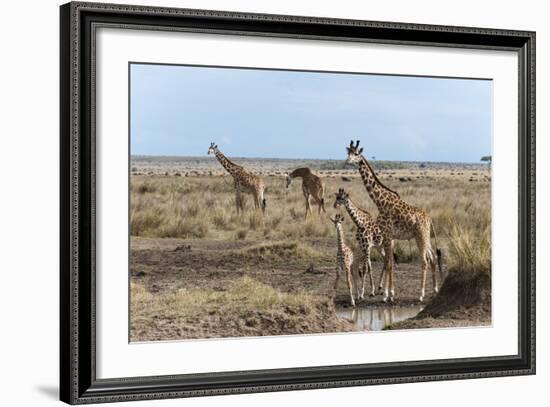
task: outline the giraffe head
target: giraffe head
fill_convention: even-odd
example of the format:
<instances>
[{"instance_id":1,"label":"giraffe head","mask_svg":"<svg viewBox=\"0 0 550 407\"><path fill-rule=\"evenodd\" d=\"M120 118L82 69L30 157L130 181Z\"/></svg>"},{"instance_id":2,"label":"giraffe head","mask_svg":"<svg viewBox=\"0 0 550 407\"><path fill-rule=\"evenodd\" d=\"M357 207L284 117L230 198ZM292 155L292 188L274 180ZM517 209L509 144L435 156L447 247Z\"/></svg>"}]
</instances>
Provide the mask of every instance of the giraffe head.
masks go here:
<instances>
[{"instance_id":1,"label":"giraffe head","mask_svg":"<svg viewBox=\"0 0 550 407\"><path fill-rule=\"evenodd\" d=\"M338 209L341 205L345 205L346 200L349 198L349 194L342 188L340 188L338 192L334 195L336 196L334 204L334 208Z\"/></svg>"},{"instance_id":2,"label":"giraffe head","mask_svg":"<svg viewBox=\"0 0 550 407\"><path fill-rule=\"evenodd\" d=\"M346 164L355 164L360 162L361 161L361 157L363 150L363 148L358 148L360 142L358 139L355 144L351 140L349 147L347 147L348 156L346 162Z\"/></svg>"},{"instance_id":3,"label":"giraffe head","mask_svg":"<svg viewBox=\"0 0 550 407\"><path fill-rule=\"evenodd\" d=\"M293 179L290 175L289 173L285 173L286 181L286 187L289 188L291 184Z\"/></svg>"},{"instance_id":4,"label":"giraffe head","mask_svg":"<svg viewBox=\"0 0 550 407\"><path fill-rule=\"evenodd\" d=\"M212 142L207 152L208 155L213 154L215 154L218 150L218 145L213 142Z\"/></svg>"},{"instance_id":5,"label":"giraffe head","mask_svg":"<svg viewBox=\"0 0 550 407\"><path fill-rule=\"evenodd\" d=\"M341 225L344 221L344 217L341 215L336 213L335 218L330 218L330 219L334 224L336 226Z\"/></svg>"}]
</instances>

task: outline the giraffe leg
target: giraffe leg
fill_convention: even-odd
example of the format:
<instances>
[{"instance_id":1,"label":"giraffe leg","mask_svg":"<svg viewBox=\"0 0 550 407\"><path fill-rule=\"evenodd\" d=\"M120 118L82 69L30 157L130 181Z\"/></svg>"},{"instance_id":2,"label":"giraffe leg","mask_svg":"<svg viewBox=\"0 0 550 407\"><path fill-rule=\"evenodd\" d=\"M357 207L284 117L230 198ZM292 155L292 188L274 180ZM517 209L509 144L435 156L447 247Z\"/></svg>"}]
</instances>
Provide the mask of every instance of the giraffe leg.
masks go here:
<instances>
[{"instance_id":1,"label":"giraffe leg","mask_svg":"<svg viewBox=\"0 0 550 407\"><path fill-rule=\"evenodd\" d=\"M429 257L429 262L432 274L432 278L433 288L434 293L438 293L439 289L438 286L436 268L436 264L437 260L435 255L433 249L430 248L429 251L430 256Z\"/></svg>"},{"instance_id":2,"label":"giraffe leg","mask_svg":"<svg viewBox=\"0 0 550 407\"><path fill-rule=\"evenodd\" d=\"M318 209L318 214L321 215L321 211L326 212L324 205L324 200L322 196L321 196L317 199Z\"/></svg>"},{"instance_id":3,"label":"giraffe leg","mask_svg":"<svg viewBox=\"0 0 550 407\"><path fill-rule=\"evenodd\" d=\"M259 206L259 201L257 192L254 192L253 195L254 205L255 209L259 209L260 205Z\"/></svg>"},{"instance_id":4,"label":"giraffe leg","mask_svg":"<svg viewBox=\"0 0 550 407\"><path fill-rule=\"evenodd\" d=\"M383 266L380 274L378 288L377 290L378 294L383 294L384 290L383 291L384 279L386 273L385 254L385 252L383 248L380 248L380 253L382 256L384 260L383 261Z\"/></svg>"},{"instance_id":5,"label":"giraffe leg","mask_svg":"<svg viewBox=\"0 0 550 407\"><path fill-rule=\"evenodd\" d=\"M369 273L370 282L372 287L372 278L370 266L370 253L368 248L364 248L364 256L362 264L363 269L362 280L361 293L360 298L363 299L365 295L365 290L367 273Z\"/></svg>"},{"instance_id":6,"label":"giraffe leg","mask_svg":"<svg viewBox=\"0 0 550 407\"><path fill-rule=\"evenodd\" d=\"M355 307L355 302L353 294L352 273L351 267L350 263L345 265L346 269L346 274L349 292L350 295L351 305Z\"/></svg>"},{"instance_id":7,"label":"giraffe leg","mask_svg":"<svg viewBox=\"0 0 550 407\"><path fill-rule=\"evenodd\" d=\"M394 243L392 240L391 245L391 253L389 254L390 260L390 270L391 270L389 282L390 284L390 296L389 298L392 303L394 302L395 292L394 282L395 272L394 252L394 248L393 247Z\"/></svg>"},{"instance_id":8,"label":"giraffe leg","mask_svg":"<svg viewBox=\"0 0 550 407\"><path fill-rule=\"evenodd\" d=\"M425 240L422 236L416 239L419 251L421 255L422 267L422 274L421 293L419 298L420 302L423 302L425 295L425 291L426 277L428 265L428 252Z\"/></svg>"},{"instance_id":9,"label":"giraffe leg","mask_svg":"<svg viewBox=\"0 0 550 407\"><path fill-rule=\"evenodd\" d=\"M259 199L259 204L261 208L263 214L265 214L266 206L266 201L264 193L266 191L263 189L260 190Z\"/></svg>"},{"instance_id":10,"label":"giraffe leg","mask_svg":"<svg viewBox=\"0 0 550 407\"><path fill-rule=\"evenodd\" d=\"M339 281L341 271L340 268L337 268L336 271L336 276L333 287L334 293L334 297L336 297L336 293Z\"/></svg>"},{"instance_id":11,"label":"giraffe leg","mask_svg":"<svg viewBox=\"0 0 550 407\"><path fill-rule=\"evenodd\" d=\"M304 192L306 203L306 208L305 217L307 220L308 214L308 212L311 213L310 201L310 197L309 194L305 193Z\"/></svg>"},{"instance_id":12,"label":"giraffe leg","mask_svg":"<svg viewBox=\"0 0 550 407\"><path fill-rule=\"evenodd\" d=\"M391 239L387 239L387 244L386 242L384 247L385 255L385 270L386 280L384 294L384 302L388 301L393 302L394 298L393 273L393 242Z\"/></svg>"},{"instance_id":13,"label":"giraffe leg","mask_svg":"<svg viewBox=\"0 0 550 407\"><path fill-rule=\"evenodd\" d=\"M360 280L362 275L361 273L365 271L363 270L362 272L361 269L362 265L360 263L357 267L356 273L354 273L354 280L356 291L356 297L359 298L361 293L360 290Z\"/></svg>"},{"instance_id":14,"label":"giraffe leg","mask_svg":"<svg viewBox=\"0 0 550 407\"><path fill-rule=\"evenodd\" d=\"M362 281L366 271L367 271L365 264L365 263L362 258L358 263L357 268L357 275L355 279L355 291L357 295L357 299L362 300L365 296L363 292L362 291L361 281Z\"/></svg>"},{"instance_id":15,"label":"giraffe leg","mask_svg":"<svg viewBox=\"0 0 550 407\"><path fill-rule=\"evenodd\" d=\"M375 289L372 271L372 268L370 256L370 252L371 248L369 247L368 251L367 262L367 267L369 276L369 280L371 289L370 296L373 297L375 296ZM363 292L364 294L365 281L365 277L363 277Z\"/></svg>"}]
</instances>

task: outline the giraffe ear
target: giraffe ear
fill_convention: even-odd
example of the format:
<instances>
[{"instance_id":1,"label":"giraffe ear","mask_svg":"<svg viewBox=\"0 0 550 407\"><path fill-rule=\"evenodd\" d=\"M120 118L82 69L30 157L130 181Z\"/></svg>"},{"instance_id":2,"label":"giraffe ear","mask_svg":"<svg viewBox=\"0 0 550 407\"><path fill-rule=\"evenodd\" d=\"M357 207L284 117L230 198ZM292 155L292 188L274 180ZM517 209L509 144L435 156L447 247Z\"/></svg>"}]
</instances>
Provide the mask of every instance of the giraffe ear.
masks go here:
<instances>
[{"instance_id":1,"label":"giraffe ear","mask_svg":"<svg viewBox=\"0 0 550 407\"><path fill-rule=\"evenodd\" d=\"M358 154L361 154L363 152L363 148L361 148L360 150L359 148Z\"/></svg>"}]
</instances>

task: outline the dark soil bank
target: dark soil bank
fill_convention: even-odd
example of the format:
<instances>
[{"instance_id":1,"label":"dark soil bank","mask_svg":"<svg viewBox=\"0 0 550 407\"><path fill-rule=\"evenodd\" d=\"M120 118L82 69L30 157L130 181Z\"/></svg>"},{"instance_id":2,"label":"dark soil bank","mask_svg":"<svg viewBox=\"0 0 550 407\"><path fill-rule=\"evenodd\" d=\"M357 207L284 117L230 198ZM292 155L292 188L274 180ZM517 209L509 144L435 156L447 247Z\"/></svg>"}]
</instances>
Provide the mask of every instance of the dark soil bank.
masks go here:
<instances>
[{"instance_id":1,"label":"dark soil bank","mask_svg":"<svg viewBox=\"0 0 550 407\"><path fill-rule=\"evenodd\" d=\"M409 329L413 328L475 326L491 325L491 282L489 272L456 270L450 270L450 272L439 292L416 317L390 325L387 329Z\"/></svg>"}]
</instances>

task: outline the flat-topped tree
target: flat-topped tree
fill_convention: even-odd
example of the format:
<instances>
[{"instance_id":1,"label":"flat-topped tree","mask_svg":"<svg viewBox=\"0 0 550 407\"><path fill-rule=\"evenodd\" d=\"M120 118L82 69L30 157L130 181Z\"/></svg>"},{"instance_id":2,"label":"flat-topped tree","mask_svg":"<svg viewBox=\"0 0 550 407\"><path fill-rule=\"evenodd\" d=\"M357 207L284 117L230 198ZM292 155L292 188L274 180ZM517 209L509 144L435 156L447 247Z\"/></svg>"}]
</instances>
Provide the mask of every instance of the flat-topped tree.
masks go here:
<instances>
[{"instance_id":1,"label":"flat-topped tree","mask_svg":"<svg viewBox=\"0 0 550 407\"><path fill-rule=\"evenodd\" d=\"M489 156L485 156L481 157L480 161L483 162L487 162L489 173L491 169L492 157L491 155L487 155Z\"/></svg>"},{"instance_id":2,"label":"flat-topped tree","mask_svg":"<svg viewBox=\"0 0 550 407\"><path fill-rule=\"evenodd\" d=\"M418 247L422 262L422 280L421 293L419 299L424 301L426 277L428 265L431 269L434 292L438 291L436 271L436 263L439 263L439 270L441 274L441 263L436 259L441 250L432 251L430 237L432 226L432 219L424 210L415 207L403 201L397 192L387 187L380 181L375 172L363 154L363 148L359 148L359 140L354 144L352 140L347 148L348 156L346 163L351 164L356 164L367 192L379 211L377 222L382 234L384 251L384 264L386 279L384 299L393 301L395 295L393 265L393 240L407 240L414 238Z\"/></svg>"},{"instance_id":3,"label":"flat-topped tree","mask_svg":"<svg viewBox=\"0 0 550 407\"><path fill-rule=\"evenodd\" d=\"M224 168L233 178L236 195L236 203L237 213L244 210L243 199L242 193L247 193L253 195L255 208L261 208L265 213L266 203L264 196L265 187L262 179L246 170L241 166L234 163L230 160L219 150L217 145L212 142L208 150L207 154L214 154L220 163Z\"/></svg>"}]
</instances>

